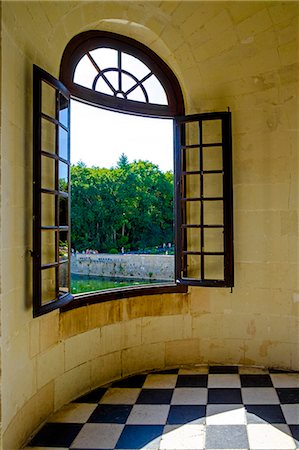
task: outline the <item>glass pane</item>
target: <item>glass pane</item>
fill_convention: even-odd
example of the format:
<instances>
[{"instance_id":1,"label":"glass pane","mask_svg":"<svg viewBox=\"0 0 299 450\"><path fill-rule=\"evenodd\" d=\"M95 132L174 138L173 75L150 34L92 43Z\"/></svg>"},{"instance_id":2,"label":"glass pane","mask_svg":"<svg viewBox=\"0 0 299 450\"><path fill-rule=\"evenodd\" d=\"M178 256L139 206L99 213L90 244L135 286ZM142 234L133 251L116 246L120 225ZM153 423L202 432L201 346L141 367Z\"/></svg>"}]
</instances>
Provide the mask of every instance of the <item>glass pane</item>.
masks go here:
<instances>
[{"instance_id":1,"label":"glass pane","mask_svg":"<svg viewBox=\"0 0 299 450\"><path fill-rule=\"evenodd\" d=\"M196 198L200 197L201 192L200 191L200 175L196 174L191 174L193 175L188 175L184 176L185 181L186 195L187 198Z\"/></svg>"},{"instance_id":2,"label":"glass pane","mask_svg":"<svg viewBox=\"0 0 299 450\"><path fill-rule=\"evenodd\" d=\"M203 193L204 197L222 197L223 195L223 178L222 174L205 174L204 177L204 184Z\"/></svg>"},{"instance_id":3,"label":"glass pane","mask_svg":"<svg viewBox=\"0 0 299 450\"><path fill-rule=\"evenodd\" d=\"M136 81L131 77L126 74L122 73L122 89L125 93L126 92L132 87L136 84Z\"/></svg>"},{"instance_id":4,"label":"glass pane","mask_svg":"<svg viewBox=\"0 0 299 450\"><path fill-rule=\"evenodd\" d=\"M193 171L200 170L200 167L199 148L191 148L184 150L183 148L182 152L185 152L185 157L186 171Z\"/></svg>"},{"instance_id":5,"label":"glass pane","mask_svg":"<svg viewBox=\"0 0 299 450\"><path fill-rule=\"evenodd\" d=\"M42 118L41 123L41 150L50 153L55 154L56 150L56 125L51 122L47 120Z\"/></svg>"},{"instance_id":6,"label":"glass pane","mask_svg":"<svg viewBox=\"0 0 299 450\"><path fill-rule=\"evenodd\" d=\"M43 194L42 192L41 197L41 226L55 226L55 196L50 194Z\"/></svg>"},{"instance_id":7,"label":"glass pane","mask_svg":"<svg viewBox=\"0 0 299 450\"><path fill-rule=\"evenodd\" d=\"M114 95L114 94L113 90L109 87L105 80L101 77L100 77L97 82L95 88L96 91L109 95Z\"/></svg>"},{"instance_id":8,"label":"glass pane","mask_svg":"<svg viewBox=\"0 0 299 450\"><path fill-rule=\"evenodd\" d=\"M69 149L68 136L68 132L61 127L59 127L59 156L64 159L67 160L69 160Z\"/></svg>"},{"instance_id":9,"label":"glass pane","mask_svg":"<svg viewBox=\"0 0 299 450\"><path fill-rule=\"evenodd\" d=\"M55 160L51 158L42 155L41 160L41 187L45 189L48 189L55 190Z\"/></svg>"},{"instance_id":10,"label":"glass pane","mask_svg":"<svg viewBox=\"0 0 299 450\"><path fill-rule=\"evenodd\" d=\"M69 104L69 100L61 94L59 94L60 103L59 104L59 121L66 127L70 126L69 125Z\"/></svg>"},{"instance_id":11,"label":"glass pane","mask_svg":"<svg viewBox=\"0 0 299 450\"><path fill-rule=\"evenodd\" d=\"M68 259L68 253L69 255L68 248L68 231L61 231L63 232L59 232L59 259L60 261L64 261Z\"/></svg>"},{"instance_id":12,"label":"glass pane","mask_svg":"<svg viewBox=\"0 0 299 450\"><path fill-rule=\"evenodd\" d=\"M42 294L41 298L42 304L48 303L48 302L56 299L56 268L48 268L50 269L46 269L42 270L41 275L42 290Z\"/></svg>"},{"instance_id":13,"label":"glass pane","mask_svg":"<svg viewBox=\"0 0 299 450\"><path fill-rule=\"evenodd\" d=\"M63 192L68 192L68 165L60 161L59 162L59 190Z\"/></svg>"},{"instance_id":14,"label":"glass pane","mask_svg":"<svg viewBox=\"0 0 299 450\"><path fill-rule=\"evenodd\" d=\"M56 242L56 234L55 230L42 230L41 237L41 264L44 265L50 264L56 262L55 248Z\"/></svg>"},{"instance_id":15,"label":"glass pane","mask_svg":"<svg viewBox=\"0 0 299 450\"><path fill-rule=\"evenodd\" d=\"M187 228L186 231L187 242L187 246L186 250L189 251L197 251L195 252L201 251L201 232L200 228Z\"/></svg>"},{"instance_id":16,"label":"glass pane","mask_svg":"<svg viewBox=\"0 0 299 450\"><path fill-rule=\"evenodd\" d=\"M127 71L131 73L140 80L150 73L150 70L145 64L135 57L126 53L122 53L122 69Z\"/></svg>"},{"instance_id":17,"label":"glass pane","mask_svg":"<svg viewBox=\"0 0 299 450\"><path fill-rule=\"evenodd\" d=\"M151 103L163 105L167 105L168 103L166 94L164 89L162 85L155 75L153 75L147 79L143 84L143 85L147 92L149 98L149 102Z\"/></svg>"},{"instance_id":18,"label":"glass pane","mask_svg":"<svg viewBox=\"0 0 299 450\"><path fill-rule=\"evenodd\" d=\"M207 225L223 225L223 202L221 201L204 201L204 224Z\"/></svg>"},{"instance_id":19,"label":"glass pane","mask_svg":"<svg viewBox=\"0 0 299 450\"><path fill-rule=\"evenodd\" d=\"M68 264L66 263L59 265L59 293L62 294L69 292L69 277Z\"/></svg>"},{"instance_id":20,"label":"glass pane","mask_svg":"<svg viewBox=\"0 0 299 450\"><path fill-rule=\"evenodd\" d=\"M45 82L43 80L42 85L42 113L43 113L55 119L56 117L56 90L51 86Z\"/></svg>"},{"instance_id":21,"label":"glass pane","mask_svg":"<svg viewBox=\"0 0 299 450\"><path fill-rule=\"evenodd\" d=\"M203 134L202 138L203 144L205 144L214 143L214 144L223 142L222 141L222 121L219 119L215 120L207 120L202 122L202 134Z\"/></svg>"},{"instance_id":22,"label":"glass pane","mask_svg":"<svg viewBox=\"0 0 299 450\"><path fill-rule=\"evenodd\" d=\"M132 100L137 101L144 102L146 101L145 96L139 85L136 89L135 89L127 96L128 100Z\"/></svg>"},{"instance_id":23,"label":"glass pane","mask_svg":"<svg viewBox=\"0 0 299 450\"><path fill-rule=\"evenodd\" d=\"M186 276L190 278L194 278L199 279L201 278L201 256L199 255L187 255L186 258L187 268L187 272Z\"/></svg>"},{"instance_id":24,"label":"glass pane","mask_svg":"<svg viewBox=\"0 0 299 450\"><path fill-rule=\"evenodd\" d=\"M118 54L117 50L109 48L99 48L94 50L90 51L90 54L97 64L99 66L100 70L104 70L106 68L117 68L118 64Z\"/></svg>"},{"instance_id":25,"label":"glass pane","mask_svg":"<svg viewBox=\"0 0 299 450\"><path fill-rule=\"evenodd\" d=\"M67 226L68 224L68 199L67 197L59 196L58 199L59 217L59 225L62 226Z\"/></svg>"},{"instance_id":26,"label":"glass pane","mask_svg":"<svg viewBox=\"0 0 299 450\"><path fill-rule=\"evenodd\" d=\"M92 87L93 82L98 73L88 57L85 55L79 62L75 70L74 77L73 81L78 84L91 89Z\"/></svg>"},{"instance_id":27,"label":"glass pane","mask_svg":"<svg viewBox=\"0 0 299 450\"><path fill-rule=\"evenodd\" d=\"M198 201L193 201L191 202L186 202L186 207L187 223L190 224L200 224L200 207L201 203Z\"/></svg>"},{"instance_id":28,"label":"glass pane","mask_svg":"<svg viewBox=\"0 0 299 450\"><path fill-rule=\"evenodd\" d=\"M222 147L209 147L207 148L203 148L203 170L222 170L223 168L222 153Z\"/></svg>"},{"instance_id":29,"label":"glass pane","mask_svg":"<svg viewBox=\"0 0 299 450\"><path fill-rule=\"evenodd\" d=\"M223 256L219 256L215 255L217 256L205 256L204 263L204 267L205 271L204 275L206 280L214 279L217 280L223 280L224 278L224 258Z\"/></svg>"},{"instance_id":30,"label":"glass pane","mask_svg":"<svg viewBox=\"0 0 299 450\"><path fill-rule=\"evenodd\" d=\"M215 228L217 229L210 228L206 228L204 231L204 251L207 252L223 252L224 248L224 240L223 229L221 228Z\"/></svg>"},{"instance_id":31,"label":"glass pane","mask_svg":"<svg viewBox=\"0 0 299 450\"><path fill-rule=\"evenodd\" d=\"M187 122L185 125L186 141L186 145L195 145L199 144L199 126L197 121L195 122Z\"/></svg>"},{"instance_id":32,"label":"glass pane","mask_svg":"<svg viewBox=\"0 0 299 450\"><path fill-rule=\"evenodd\" d=\"M119 88L118 76L118 72L112 71L108 71L110 72L105 72L105 75L106 77L109 81L115 90L118 90Z\"/></svg>"}]
</instances>

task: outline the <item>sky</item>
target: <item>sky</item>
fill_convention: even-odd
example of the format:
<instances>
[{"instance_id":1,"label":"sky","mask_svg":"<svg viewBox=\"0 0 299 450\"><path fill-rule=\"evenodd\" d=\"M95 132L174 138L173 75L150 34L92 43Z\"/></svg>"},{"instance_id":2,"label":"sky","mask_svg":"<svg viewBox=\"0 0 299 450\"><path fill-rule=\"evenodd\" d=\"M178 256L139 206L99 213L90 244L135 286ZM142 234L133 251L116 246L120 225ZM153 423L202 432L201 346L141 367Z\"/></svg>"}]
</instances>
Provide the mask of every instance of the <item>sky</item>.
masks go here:
<instances>
[{"instance_id":1,"label":"sky","mask_svg":"<svg viewBox=\"0 0 299 450\"><path fill-rule=\"evenodd\" d=\"M121 154L124 153L128 158L129 162L133 162L133 160L148 160L158 165L162 171L173 170L173 121L170 119L163 119L143 117L109 111L96 107L91 106L72 99L71 104L71 161L73 165L82 160L89 167L94 166L110 168L116 164Z\"/></svg>"}]
</instances>

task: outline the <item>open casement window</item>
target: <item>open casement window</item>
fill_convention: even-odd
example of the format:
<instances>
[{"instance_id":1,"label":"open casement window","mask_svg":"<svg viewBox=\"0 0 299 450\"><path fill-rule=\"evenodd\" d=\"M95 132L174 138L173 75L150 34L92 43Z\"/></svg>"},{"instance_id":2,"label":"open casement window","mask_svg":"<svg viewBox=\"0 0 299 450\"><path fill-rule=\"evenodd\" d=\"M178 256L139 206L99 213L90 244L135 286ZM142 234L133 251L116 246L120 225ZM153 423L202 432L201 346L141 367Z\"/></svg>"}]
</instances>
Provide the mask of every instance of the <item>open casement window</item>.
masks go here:
<instances>
[{"instance_id":1,"label":"open casement window","mask_svg":"<svg viewBox=\"0 0 299 450\"><path fill-rule=\"evenodd\" d=\"M70 256L70 210L69 206L70 192L70 114L69 110L70 98L68 90L61 83L39 67L33 66L33 73L33 228L33 315L37 316L50 311L65 304L71 300L69 264Z\"/></svg>"},{"instance_id":2,"label":"open casement window","mask_svg":"<svg viewBox=\"0 0 299 450\"><path fill-rule=\"evenodd\" d=\"M231 133L231 112L217 112L180 117L175 119L176 156L176 213L177 226L176 277L179 283L191 285L232 287L234 282L233 255L233 213L232 190L232 156Z\"/></svg>"}]
</instances>

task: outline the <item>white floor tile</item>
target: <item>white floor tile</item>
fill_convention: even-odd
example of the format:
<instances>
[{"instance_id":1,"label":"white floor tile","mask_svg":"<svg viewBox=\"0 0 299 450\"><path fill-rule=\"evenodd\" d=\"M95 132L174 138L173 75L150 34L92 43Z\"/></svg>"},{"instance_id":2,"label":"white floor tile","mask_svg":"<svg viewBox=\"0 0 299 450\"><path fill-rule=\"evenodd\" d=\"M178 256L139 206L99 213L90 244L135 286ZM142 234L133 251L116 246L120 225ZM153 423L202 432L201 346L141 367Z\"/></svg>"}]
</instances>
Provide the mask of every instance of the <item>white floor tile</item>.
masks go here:
<instances>
[{"instance_id":1,"label":"white floor tile","mask_svg":"<svg viewBox=\"0 0 299 450\"><path fill-rule=\"evenodd\" d=\"M279 399L276 392L274 388L242 388L242 393L243 403L246 404L280 404Z\"/></svg>"},{"instance_id":2,"label":"white floor tile","mask_svg":"<svg viewBox=\"0 0 299 450\"><path fill-rule=\"evenodd\" d=\"M219 404L207 405L207 414L206 425L235 425L239 424L246 425L246 419L245 408L239 405Z\"/></svg>"},{"instance_id":3,"label":"white floor tile","mask_svg":"<svg viewBox=\"0 0 299 450\"><path fill-rule=\"evenodd\" d=\"M204 425L195 424L197 425L169 425L165 426L164 431L160 445L160 450L172 450L176 449L181 450L197 450L205 448L205 429Z\"/></svg>"},{"instance_id":4,"label":"white floor tile","mask_svg":"<svg viewBox=\"0 0 299 450\"><path fill-rule=\"evenodd\" d=\"M101 399L100 403L109 404L134 404L136 401L141 391L141 389L135 388L110 388Z\"/></svg>"},{"instance_id":5,"label":"white floor tile","mask_svg":"<svg viewBox=\"0 0 299 450\"><path fill-rule=\"evenodd\" d=\"M84 425L74 441L71 448L86 448L90 449L107 448L114 448L125 425L115 424L100 424L88 423Z\"/></svg>"},{"instance_id":6,"label":"white floor tile","mask_svg":"<svg viewBox=\"0 0 299 450\"><path fill-rule=\"evenodd\" d=\"M239 388L241 387L240 378L238 374L210 374L208 378L208 388Z\"/></svg>"},{"instance_id":7,"label":"white floor tile","mask_svg":"<svg viewBox=\"0 0 299 450\"><path fill-rule=\"evenodd\" d=\"M286 420L289 425L294 425L299 424L299 404L283 404L285 405L281 405L282 410Z\"/></svg>"},{"instance_id":8,"label":"white floor tile","mask_svg":"<svg viewBox=\"0 0 299 450\"><path fill-rule=\"evenodd\" d=\"M157 425L166 423L170 407L169 405L147 405L141 404L143 405L137 405L133 406L132 410L127 420L126 424L134 425L141 424Z\"/></svg>"},{"instance_id":9,"label":"white floor tile","mask_svg":"<svg viewBox=\"0 0 299 450\"><path fill-rule=\"evenodd\" d=\"M148 375L143 386L143 388L174 388L176 384L177 379L177 375L167 374L151 374L149 375Z\"/></svg>"},{"instance_id":10,"label":"white floor tile","mask_svg":"<svg viewBox=\"0 0 299 450\"><path fill-rule=\"evenodd\" d=\"M85 423L96 408L98 404L80 403L70 403L70 404L63 406L60 410L50 417L49 422L75 423Z\"/></svg>"},{"instance_id":11,"label":"white floor tile","mask_svg":"<svg viewBox=\"0 0 299 450\"><path fill-rule=\"evenodd\" d=\"M202 405L207 403L207 392L208 392L207 388L176 388L174 391L171 402L172 405L192 405L197 404Z\"/></svg>"},{"instance_id":12,"label":"white floor tile","mask_svg":"<svg viewBox=\"0 0 299 450\"><path fill-rule=\"evenodd\" d=\"M271 374L271 376L272 382L275 387L290 388L298 388L299 386L299 374L295 373L293 374Z\"/></svg>"},{"instance_id":13,"label":"white floor tile","mask_svg":"<svg viewBox=\"0 0 299 450\"><path fill-rule=\"evenodd\" d=\"M248 437L251 450L294 450L296 447L293 439L290 435L289 430L287 426L278 426L258 424L259 425L251 424L247 426L248 433Z\"/></svg>"}]
</instances>

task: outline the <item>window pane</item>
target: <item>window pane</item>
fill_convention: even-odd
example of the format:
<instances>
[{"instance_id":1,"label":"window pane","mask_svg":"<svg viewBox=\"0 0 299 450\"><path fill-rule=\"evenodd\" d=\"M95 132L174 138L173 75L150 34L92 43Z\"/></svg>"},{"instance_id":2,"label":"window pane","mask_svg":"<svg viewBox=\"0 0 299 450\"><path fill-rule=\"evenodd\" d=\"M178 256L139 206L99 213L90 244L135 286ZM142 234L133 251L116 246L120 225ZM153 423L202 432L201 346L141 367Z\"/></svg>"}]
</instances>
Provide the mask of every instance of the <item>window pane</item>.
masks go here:
<instances>
[{"instance_id":1,"label":"window pane","mask_svg":"<svg viewBox=\"0 0 299 450\"><path fill-rule=\"evenodd\" d=\"M44 265L50 264L56 262L56 256L55 252L56 244L56 232L53 230L42 230L41 244L41 264Z\"/></svg>"},{"instance_id":2,"label":"window pane","mask_svg":"<svg viewBox=\"0 0 299 450\"><path fill-rule=\"evenodd\" d=\"M204 197L222 197L223 195L223 178L222 174L205 174L204 177L204 184L203 191Z\"/></svg>"},{"instance_id":3,"label":"window pane","mask_svg":"<svg viewBox=\"0 0 299 450\"><path fill-rule=\"evenodd\" d=\"M223 202L221 201L204 201L204 224L207 225L222 225L223 223Z\"/></svg>"},{"instance_id":4,"label":"window pane","mask_svg":"<svg viewBox=\"0 0 299 450\"><path fill-rule=\"evenodd\" d=\"M69 277L68 264L66 263L64 263L59 265L59 290L60 294L66 293L69 292Z\"/></svg>"},{"instance_id":5,"label":"window pane","mask_svg":"<svg viewBox=\"0 0 299 450\"><path fill-rule=\"evenodd\" d=\"M106 77L109 81L115 90L117 90L119 89L118 76L118 72L112 71L108 71L110 72L105 72L105 75Z\"/></svg>"},{"instance_id":6,"label":"window pane","mask_svg":"<svg viewBox=\"0 0 299 450\"><path fill-rule=\"evenodd\" d=\"M43 194L42 192L41 197L41 226L55 226L55 196L51 194Z\"/></svg>"},{"instance_id":7,"label":"window pane","mask_svg":"<svg viewBox=\"0 0 299 450\"><path fill-rule=\"evenodd\" d=\"M206 148L203 148L203 170L223 170L222 151L222 147L210 147Z\"/></svg>"},{"instance_id":8,"label":"window pane","mask_svg":"<svg viewBox=\"0 0 299 450\"><path fill-rule=\"evenodd\" d=\"M59 259L60 261L64 261L68 259L68 231L63 231L59 233Z\"/></svg>"},{"instance_id":9,"label":"window pane","mask_svg":"<svg viewBox=\"0 0 299 450\"><path fill-rule=\"evenodd\" d=\"M191 198L200 197L201 192L200 191L200 177L198 174L194 174L190 175L191 174L184 176L185 180L185 189L186 196L187 198Z\"/></svg>"},{"instance_id":10,"label":"window pane","mask_svg":"<svg viewBox=\"0 0 299 450\"><path fill-rule=\"evenodd\" d=\"M42 304L48 303L50 301L55 300L56 296L56 268L48 268L50 269L46 269L42 270L41 275L42 296L41 300Z\"/></svg>"},{"instance_id":11,"label":"window pane","mask_svg":"<svg viewBox=\"0 0 299 450\"><path fill-rule=\"evenodd\" d=\"M62 226L67 226L68 224L68 199L67 197L59 196L58 199L59 205L58 203L59 211L59 225Z\"/></svg>"},{"instance_id":12,"label":"window pane","mask_svg":"<svg viewBox=\"0 0 299 450\"><path fill-rule=\"evenodd\" d=\"M146 101L145 96L139 85L137 88L133 90L130 94L129 93L127 97L130 101L131 100L137 101L144 102Z\"/></svg>"},{"instance_id":13,"label":"window pane","mask_svg":"<svg viewBox=\"0 0 299 450\"><path fill-rule=\"evenodd\" d=\"M201 223L200 218L200 213L201 203L198 201L192 201L190 202L186 202L186 207L187 223L190 224L199 224Z\"/></svg>"},{"instance_id":14,"label":"window pane","mask_svg":"<svg viewBox=\"0 0 299 450\"><path fill-rule=\"evenodd\" d=\"M220 120L207 120L202 122L202 134L203 132L202 140L203 144L216 143L221 143L222 141L222 121Z\"/></svg>"},{"instance_id":15,"label":"window pane","mask_svg":"<svg viewBox=\"0 0 299 450\"><path fill-rule=\"evenodd\" d=\"M51 86L45 82L42 82L42 113L43 113L55 119L56 117L56 90Z\"/></svg>"},{"instance_id":16,"label":"window pane","mask_svg":"<svg viewBox=\"0 0 299 450\"><path fill-rule=\"evenodd\" d=\"M42 118L41 121L41 150L45 151L49 153L55 154L56 150L56 125L51 122L47 120Z\"/></svg>"},{"instance_id":17,"label":"window pane","mask_svg":"<svg viewBox=\"0 0 299 450\"><path fill-rule=\"evenodd\" d=\"M68 192L68 165L60 161L59 162L59 190L63 192Z\"/></svg>"},{"instance_id":18,"label":"window pane","mask_svg":"<svg viewBox=\"0 0 299 450\"><path fill-rule=\"evenodd\" d=\"M109 95L114 95L113 91L102 77L100 77L97 82L95 88L96 91Z\"/></svg>"},{"instance_id":19,"label":"window pane","mask_svg":"<svg viewBox=\"0 0 299 450\"><path fill-rule=\"evenodd\" d=\"M109 48L97 48L99 49L92 50L90 53L92 57L100 68L100 70L104 70L106 68L117 68L118 54L117 50L116 50Z\"/></svg>"},{"instance_id":20,"label":"window pane","mask_svg":"<svg viewBox=\"0 0 299 450\"><path fill-rule=\"evenodd\" d=\"M59 94L59 121L66 127L68 127L69 123L69 102L67 98L66 98L61 94Z\"/></svg>"},{"instance_id":21,"label":"window pane","mask_svg":"<svg viewBox=\"0 0 299 450\"><path fill-rule=\"evenodd\" d=\"M151 77L146 80L143 84L148 94L150 104L151 103L153 103L163 105L167 105L168 103L166 94L164 89L157 77L153 75Z\"/></svg>"},{"instance_id":22,"label":"window pane","mask_svg":"<svg viewBox=\"0 0 299 450\"><path fill-rule=\"evenodd\" d=\"M201 249L201 232L200 228L188 228L186 229L187 241L187 251L195 251L199 252Z\"/></svg>"},{"instance_id":23,"label":"window pane","mask_svg":"<svg viewBox=\"0 0 299 450\"><path fill-rule=\"evenodd\" d=\"M135 76L140 80L150 73L150 69L142 62L138 59L133 56L126 53L122 53L122 69L127 71L131 73Z\"/></svg>"},{"instance_id":24,"label":"window pane","mask_svg":"<svg viewBox=\"0 0 299 450\"><path fill-rule=\"evenodd\" d=\"M224 248L224 246L223 237L224 237L222 228L215 228L217 229L210 228L206 228L204 231L204 248L205 252L223 252Z\"/></svg>"},{"instance_id":25,"label":"window pane","mask_svg":"<svg viewBox=\"0 0 299 450\"><path fill-rule=\"evenodd\" d=\"M195 145L199 144L199 126L197 121L193 122L189 122L185 124L186 141L186 145Z\"/></svg>"},{"instance_id":26,"label":"window pane","mask_svg":"<svg viewBox=\"0 0 299 450\"><path fill-rule=\"evenodd\" d=\"M51 158L42 155L41 160L41 187L45 189L48 189L55 190L55 160Z\"/></svg>"},{"instance_id":27,"label":"window pane","mask_svg":"<svg viewBox=\"0 0 299 450\"><path fill-rule=\"evenodd\" d=\"M199 149L200 148L189 148L185 150L184 149L181 151L185 152L185 157L186 171L191 171L200 170L200 169Z\"/></svg>"},{"instance_id":28,"label":"window pane","mask_svg":"<svg viewBox=\"0 0 299 450\"><path fill-rule=\"evenodd\" d=\"M98 73L88 57L85 55L79 62L75 70L74 77L74 82L83 86L91 89L94 79L97 75Z\"/></svg>"},{"instance_id":29,"label":"window pane","mask_svg":"<svg viewBox=\"0 0 299 450\"><path fill-rule=\"evenodd\" d=\"M217 256L205 256L204 262L205 274L205 279L222 280L224 279L224 258L225 257L216 255Z\"/></svg>"},{"instance_id":30,"label":"window pane","mask_svg":"<svg viewBox=\"0 0 299 450\"><path fill-rule=\"evenodd\" d=\"M69 160L69 153L68 136L68 132L61 127L59 127L59 156L64 159L67 160Z\"/></svg>"},{"instance_id":31,"label":"window pane","mask_svg":"<svg viewBox=\"0 0 299 450\"><path fill-rule=\"evenodd\" d=\"M125 93L127 91L136 84L136 81L131 77L126 74L122 73L122 89Z\"/></svg>"},{"instance_id":32,"label":"window pane","mask_svg":"<svg viewBox=\"0 0 299 450\"><path fill-rule=\"evenodd\" d=\"M200 279L201 277L201 256L199 255L187 255L186 259L187 265L187 277L192 278Z\"/></svg>"}]
</instances>

